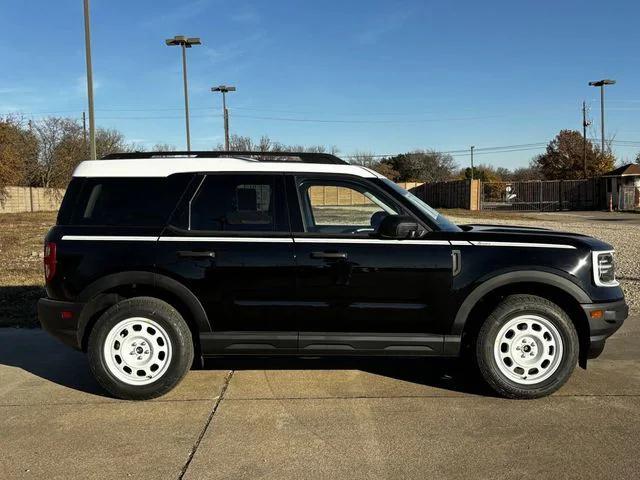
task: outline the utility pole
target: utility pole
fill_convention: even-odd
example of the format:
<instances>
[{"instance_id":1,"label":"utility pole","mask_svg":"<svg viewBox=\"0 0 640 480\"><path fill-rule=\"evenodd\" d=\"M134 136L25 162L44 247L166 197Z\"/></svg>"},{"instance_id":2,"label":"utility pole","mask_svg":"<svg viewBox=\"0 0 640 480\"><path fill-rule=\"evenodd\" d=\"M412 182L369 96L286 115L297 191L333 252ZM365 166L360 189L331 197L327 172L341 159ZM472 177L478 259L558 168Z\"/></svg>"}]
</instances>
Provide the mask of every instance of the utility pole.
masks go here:
<instances>
[{"instance_id":1,"label":"utility pole","mask_svg":"<svg viewBox=\"0 0 640 480\"><path fill-rule=\"evenodd\" d=\"M224 132L225 140L225 151L230 151L229 125L229 119L228 110L226 106L226 93L236 91L236 86L219 85L221 86L211 88L212 92L222 92L223 106Z\"/></svg>"},{"instance_id":2,"label":"utility pole","mask_svg":"<svg viewBox=\"0 0 640 480\"><path fill-rule=\"evenodd\" d=\"M470 148L471 170L471 179L473 182L474 178L474 159L473 154L474 156L474 150L475 146L471 146Z\"/></svg>"},{"instance_id":3,"label":"utility pole","mask_svg":"<svg viewBox=\"0 0 640 480\"><path fill-rule=\"evenodd\" d=\"M229 145L230 141L229 136L229 124L228 111L226 105L226 93L222 91L223 103L223 115L224 127L225 149L227 151L229 151Z\"/></svg>"},{"instance_id":4,"label":"utility pole","mask_svg":"<svg viewBox=\"0 0 640 480\"><path fill-rule=\"evenodd\" d=\"M193 45L201 45L201 42L199 38L187 38L181 35L173 38L165 40L166 45L171 46L181 46L182 56L183 78L184 97L185 107L186 140L187 144L187 151L191 151L190 130L189 105L187 73L186 50L188 48L192 48Z\"/></svg>"},{"instance_id":5,"label":"utility pole","mask_svg":"<svg viewBox=\"0 0 640 480\"><path fill-rule=\"evenodd\" d=\"M86 150L87 144L87 135L86 116L86 112L83 111L82 113L83 131L83 137L84 147Z\"/></svg>"},{"instance_id":6,"label":"utility pole","mask_svg":"<svg viewBox=\"0 0 640 480\"><path fill-rule=\"evenodd\" d=\"M600 87L601 118L601 151L604 156L605 150L605 125L604 102L604 89L605 85L613 85L617 82L615 80L607 79L602 79L604 80L589 82L589 86Z\"/></svg>"},{"instance_id":7,"label":"utility pole","mask_svg":"<svg viewBox=\"0 0 640 480\"><path fill-rule=\"evenodd\" d=\"M583 157L584 179L588 178L587 163L587 128L591 123L587 118L587 113L586 102L584 101L582 102L583 132Z\"/></svg>"},{"instance_id":8,"label":"utility pole","mask_svg":"<svg viewBox=\"0 0 640 480\"><path fill-rule=\"evenodd\" d=\"M93 80L92 68L91 49L90 19L89 0L84 0L84 16L85 38L86 67L87 71L87 84L88 98L89 120L90 153L90 159L95 160L96 156L95 122L94 109Z\"/></svg>"}]
</instances>

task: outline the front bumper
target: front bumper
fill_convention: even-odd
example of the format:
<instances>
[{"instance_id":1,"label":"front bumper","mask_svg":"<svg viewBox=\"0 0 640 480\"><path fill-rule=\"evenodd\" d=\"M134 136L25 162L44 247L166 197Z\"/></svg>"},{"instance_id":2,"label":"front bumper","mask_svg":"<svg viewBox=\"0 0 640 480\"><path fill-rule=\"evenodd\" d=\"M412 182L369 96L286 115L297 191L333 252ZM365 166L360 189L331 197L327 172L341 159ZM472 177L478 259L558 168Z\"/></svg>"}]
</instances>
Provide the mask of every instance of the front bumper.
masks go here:
<instances>
[{"instance_id":1,"label":"front bumper","mask_svg":"<svg viewBox=\"0 0 640 480\"><path fill-rule=\"evenodd\" d=\"M621 327L624 321L628 316L629 308L624 299L615 302L596 304L583 304L582 306L589 324L589 343L588 358L597 358L604 348L606 339ZM591 315L597 311L602 311L602 315L595 318Z\"/></svg>"},{"instance_id":2,"label":"front bumper","mask_svg":"<svg viewBox=\"0 0 640 480\"><path fill-rule=\"evenodd\" d=\"M37 307L38 313L38 318L43 328L53 336L57 338L67 345L80 350L80 342L78 336L78 326L81 314L84 304L60 301L43 298L38 301Z\"/></svg>"}]
</instances>

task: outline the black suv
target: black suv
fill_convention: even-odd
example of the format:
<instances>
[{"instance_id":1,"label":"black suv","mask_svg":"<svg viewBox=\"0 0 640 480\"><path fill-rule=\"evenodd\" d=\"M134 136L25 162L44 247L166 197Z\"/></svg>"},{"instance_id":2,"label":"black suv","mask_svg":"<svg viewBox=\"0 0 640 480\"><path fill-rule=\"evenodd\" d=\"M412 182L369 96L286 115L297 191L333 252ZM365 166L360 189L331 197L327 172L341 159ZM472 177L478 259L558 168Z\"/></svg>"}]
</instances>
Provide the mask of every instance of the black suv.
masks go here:
<instances>
[{"instance_id":1,"label":"black suv","mask_svg":"<svg viewBox=\"0 0 640 480\"><path fill-rule=\"evenodd\" d=\"M119 398L148 399L167 393L204 357L226 355L293 355L470 356L487 383L501 395L527 399L550 394L566 382L577 362L582 366L602 351L606 338L619 328L629 312L615 275L613 247L592 237L533 228L468 225L455 225L412 194L377 173L326 154L233 152L124 153L79 165L68 188L55 225L46 236L44 265L48 298L38 301L39 318L44 328L69 345L86 352L95 377L106 390Z\"/></svg>"}]
</instances>

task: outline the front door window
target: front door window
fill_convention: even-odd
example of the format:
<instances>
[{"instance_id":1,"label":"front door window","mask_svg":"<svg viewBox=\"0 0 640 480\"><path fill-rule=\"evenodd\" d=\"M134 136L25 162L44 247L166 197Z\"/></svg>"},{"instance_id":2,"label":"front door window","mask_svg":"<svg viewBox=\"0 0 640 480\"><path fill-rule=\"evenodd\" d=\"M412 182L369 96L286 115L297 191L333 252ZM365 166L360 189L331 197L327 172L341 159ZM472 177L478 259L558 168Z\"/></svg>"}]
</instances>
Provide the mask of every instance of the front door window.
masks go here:
<instances>
[{"instance_id":1,"label":"front door window","mask_svg":"<svg viewBox=\"0 0 640 480\"><path fill-rule=\"evenodd\" d=\"M319 181L303 182L299 185L299 189L303 210L303 223L305 232L309 233L330 234L346 234L367 236L376 231L381 222L387 215L399 213L399 209L381 195L364 185L349 182Z\"/></svg>"}]
</instances>

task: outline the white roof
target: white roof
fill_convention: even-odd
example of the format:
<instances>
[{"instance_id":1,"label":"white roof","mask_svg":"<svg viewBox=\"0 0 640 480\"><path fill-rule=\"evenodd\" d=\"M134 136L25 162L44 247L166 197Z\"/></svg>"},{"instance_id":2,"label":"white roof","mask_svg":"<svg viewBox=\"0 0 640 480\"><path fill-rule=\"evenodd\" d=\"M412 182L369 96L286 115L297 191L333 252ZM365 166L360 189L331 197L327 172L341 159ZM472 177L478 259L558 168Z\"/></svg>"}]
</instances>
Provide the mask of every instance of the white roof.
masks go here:
<instances>
[{"instance_id":1,"label":"white roof","mask_svg":"<svg viewBox=\"0 0 640 480\"><path fill-rule=\"evenodd\" d=\"M238 158L166 157L155 157L157 158L93 160L80 162L73 174L74 177L165 177L177 173L201 172L282 172L317 173L332 173L345 174L371 178L381 177L375 172L365 167L355 165L337 164L327 164L296 162L281 162L255 161L248 159Z\"/></svg>"}]
</instances>

